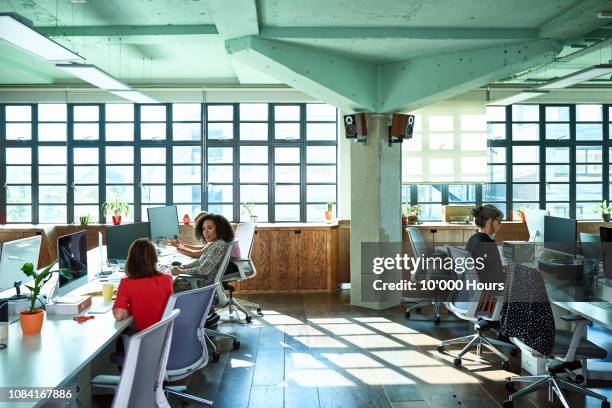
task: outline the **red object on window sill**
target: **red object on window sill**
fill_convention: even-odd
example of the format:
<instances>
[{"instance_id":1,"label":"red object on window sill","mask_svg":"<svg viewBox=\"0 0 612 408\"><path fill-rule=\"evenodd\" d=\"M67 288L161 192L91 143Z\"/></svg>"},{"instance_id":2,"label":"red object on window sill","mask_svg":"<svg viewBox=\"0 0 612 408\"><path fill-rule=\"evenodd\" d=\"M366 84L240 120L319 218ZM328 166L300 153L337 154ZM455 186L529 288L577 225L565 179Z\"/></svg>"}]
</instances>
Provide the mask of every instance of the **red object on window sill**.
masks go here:
<instances>
[{"instance_id":1,"label":"red object on window sill","mask_svg":"<svg viewBox=\"0 0 612 408\"><path fill-rule=\"evenodd\" d=\"M113 214L112 219L113 225L120 225L121 223L121 215L115 216Z\"/></svg>"},{"instance_id":2,"label":"red object on window sill","mask_svg":"<svg viewBox=\"0 0 612 408\"><path fill-rule=\"evenodd\" d=\"M190 218L188 214L185 214L183 218L183 221L184 225L189 225L190 221Z\"/></svg>"}]
</instances>

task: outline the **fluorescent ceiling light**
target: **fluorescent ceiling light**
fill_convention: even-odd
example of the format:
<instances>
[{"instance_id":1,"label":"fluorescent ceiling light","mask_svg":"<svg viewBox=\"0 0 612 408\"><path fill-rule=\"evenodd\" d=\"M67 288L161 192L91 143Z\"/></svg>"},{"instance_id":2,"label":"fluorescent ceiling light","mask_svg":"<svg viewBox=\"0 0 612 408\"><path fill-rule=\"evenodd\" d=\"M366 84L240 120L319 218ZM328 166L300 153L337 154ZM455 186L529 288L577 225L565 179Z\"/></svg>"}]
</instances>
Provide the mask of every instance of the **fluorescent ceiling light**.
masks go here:
<instances>
[{"instance_id":1,"label":"fluorescent ceiling light","mask_svg":"<svg viewBox=\"0 0 612 408\"><path fill-rule=\"evenodd\" d=\"M509 105L514 104L520 102L549 93L549 91L537 90L527 90L503 99L490 103L490 105Z\"/></svg>"},{"instance_id":2,"label":"fluorescent ceiling light","mask_svg":"<svg viewBox=\"0 0 612 408\"><path fill-rule=\"evenodd\" d=\"M138 91L132 90L128 90L126 91L108 91L111 93L118 96L129 100L136 103L140 103L144 104L149 103L159 103L156 100Z\"/></svg>"},{"instance_id":3,"label":"fluorescent ceiling light","mask_svg":"<svg viewBox=\"0 0 612 408\"><path fill-rule=\"evenodd\" d=\"M17 19L15 14L6 14L0 14L0 38L14 46L22 49L39 57L49 61L83 61L82 57L59 44L36 31L32 28Z\"/></svg>"},{"instance_id":4,"label":"fluorescent ceiling light","mask_svg":"<svg viewBox=\"0 0 612 408\"><path fill-rule=\"evenodd\" d=\"M129 86L123 83L94 65L84 64L56 64L56 67L65 71L76 77L97 87L106 90L116 90L121 91L126 90L126 91L131 89Z\"/></svg>"},{"instance_id":5,"label":"fluorescent ceiling light","mask_svg":"<svg viewBox=\"0 0 612 408\"><path fill-rule=\"evenodd\" d=\"M601 65L596 65L573 73L558 79L549 82L537 88L538 89L561 89L583 82L600 77L601 76L612 73L612 64L603 64Z\"/></svg>"}]
</instances>

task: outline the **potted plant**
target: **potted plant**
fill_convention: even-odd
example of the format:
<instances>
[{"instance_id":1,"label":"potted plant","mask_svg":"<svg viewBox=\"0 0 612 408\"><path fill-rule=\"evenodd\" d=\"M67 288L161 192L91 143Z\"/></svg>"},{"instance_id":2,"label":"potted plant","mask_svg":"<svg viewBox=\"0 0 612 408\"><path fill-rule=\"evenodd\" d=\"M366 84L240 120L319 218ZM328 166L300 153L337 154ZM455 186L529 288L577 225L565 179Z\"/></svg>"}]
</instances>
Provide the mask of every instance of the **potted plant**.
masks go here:
<instances>
[{"instance_id":1,"label":"potted plant","mask_svg":"<svg viewBox=\"0 0 612 408\"><path fill-rule=\"evenodd\" d=\"M254 209L254 204L248 202L243 204L243 208L245 212L249 215L251 222L256 223L257 221L258 216L255 214Z\"/></svg>"},{"instance_id":2,"label":"potted plant","mask_svg":"<svg viewBox=\"0 0 612 408\"><path fill-rule=\"evenodd\" d=\"M407 226L408 224L408 217L410 205L406 203L404 203L401 208L402 218L402 226Z\"/></svg>"},{"instance_id":3,"label":"potted plant","mask_svg":"<svg viewBox=\"0 0 612 408\"><path fill-rule=\"evenodd\" d=\"M185 213L183 217L183 221L184 225L189 225L190 223L190 218L189 214Z\"/></svg>"},{"instance_id":4,"label":"potted plant","mask_svg":"<svg viewBox=\"0 0 612 408\"><path fill-rule=\"evenodd\" d=\"M418 222L418 217L420 213L421 209L421 205L415 204L417 205L409 205L408 208L407 219L408 217L408 224L417 224Z\"/></svg>"},{"instance_id":5,"label":"potted plant","mask_svg":"<svg viewBox=\"0 0 612 408\"><path fill-rule=\"evenodd\" d=\"M603 221L608 222L610 221L610 216L612 213L612 205L608 205L606 200L605 200L601 203L597 204L593 210L593 212L601 215Z\"/></svg>"},{"instance_id":6,"label":"potted plant","mask_svg":"<svg viewBox=\"0 0 612 408\"><path fill-rule=\"evenodd\" d=\"M91 220L91 216L88 214L83 214L79 216L79 219L80 225L84 225L82 226L88 225Z\"/></svg>"},{"instance_id":7,"label":"potted plant","mask_svg":"<svg viewBox=\"0 0 612 408\"><path fill-rule=\"evenodd\" d=\"M325 220L329 223L332 222L333 216L333 206L332 202L328 202L327 205L327 209L324 213Z\"/></svg>"},{"instance_id":8,"label":"potted plant","mask_svg":"<svg viewBox=\"0 0 612 408\"><path fill-rule=\"evenodd\" d=\"M526 223L525 214L523 208L517 210L519 217L522 223Z\"/></svg>"},{"instance_id":9,"label":"potted plant","mask_svg":"<svg viewBox=\"0 0 612 408\"><path fill-rule=\"evenodd\" d=\"M25 285L29 290L31 294L29 309L20 313L20 323L22 331L24 335L31 335L40 333L43 324L44 312L44 308L36 308L36 303L39 297L40 291L47 281L51 278L52 274L51 268L58 261L55 260L40 272L36 272L32 263L25 263L21 269L26 276L34 278L33 286ZM67 269L59 269L59 273L67 279L72 279L72 276Z\"/></svg>"},{"instance_id":10,"label":"potted plant","mask_svg":"<svg viewBox=\"0 0 612 408\"><path fill-rule=\"evenodd\" d=\"M105 216L112 215L112 219L113 225L119 225L121 222L121 215L124 214L127 216L129 212L129 207L126 202L122 201L115 197L112 201L105 202L103 206L103 211Z\"/></svg>"}]
</instances>

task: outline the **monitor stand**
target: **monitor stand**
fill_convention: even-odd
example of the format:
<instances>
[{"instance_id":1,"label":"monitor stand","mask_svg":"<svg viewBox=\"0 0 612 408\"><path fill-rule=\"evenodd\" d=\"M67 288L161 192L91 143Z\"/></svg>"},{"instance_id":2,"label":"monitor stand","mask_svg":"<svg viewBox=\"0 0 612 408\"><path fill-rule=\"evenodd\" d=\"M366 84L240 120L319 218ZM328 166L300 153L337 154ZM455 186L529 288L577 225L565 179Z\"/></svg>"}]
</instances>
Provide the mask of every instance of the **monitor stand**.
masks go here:
<instances>
[{"instance_id":1,"label":"monitor stand","mask_svg":"<svg viewBox=\"0 0 612 408\"><path fill-rule=\"evenodd\" d=\"M31 295L25 295L21 294L21 289L20 289L22 282L20 281L16 281L15 283L14 281L14 286L16 294L15 295L8 298L9 301L15 301L22 300L31 299Z\"/></svg>"}]
</instances>

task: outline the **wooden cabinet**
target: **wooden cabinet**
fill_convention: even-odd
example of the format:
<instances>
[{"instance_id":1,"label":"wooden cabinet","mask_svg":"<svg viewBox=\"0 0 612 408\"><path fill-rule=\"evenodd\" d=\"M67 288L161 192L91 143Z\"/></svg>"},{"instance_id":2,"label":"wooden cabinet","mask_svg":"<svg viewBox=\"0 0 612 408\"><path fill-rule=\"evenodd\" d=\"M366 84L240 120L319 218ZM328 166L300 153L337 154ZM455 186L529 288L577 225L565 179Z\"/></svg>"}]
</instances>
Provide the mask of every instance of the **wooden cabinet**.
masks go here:
<instances>
[{"instance_id":1,"label":"wooden cabinet","mask_svg":"<svg viewBox=\"0 0 612 408\"><path fill-rule=\"evenodd\" d=\"M281 226L269 224L257 227L252 254L252 258L258 273L255 278L240 282L239 287L240 292L321 292L334 291L337 284L338 240L337 226L311 226L304 224L297 226Z\"/></svg>"}]
</instances>

